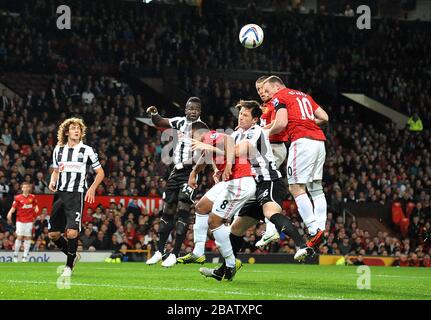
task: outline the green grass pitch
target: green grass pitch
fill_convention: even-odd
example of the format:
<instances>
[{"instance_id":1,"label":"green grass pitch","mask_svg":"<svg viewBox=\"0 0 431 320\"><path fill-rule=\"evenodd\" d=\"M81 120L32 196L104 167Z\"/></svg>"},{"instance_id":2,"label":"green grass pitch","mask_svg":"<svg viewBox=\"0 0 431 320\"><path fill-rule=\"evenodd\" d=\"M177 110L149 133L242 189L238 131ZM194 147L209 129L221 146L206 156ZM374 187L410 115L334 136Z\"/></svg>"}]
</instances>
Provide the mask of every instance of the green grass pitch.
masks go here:
<instances>
[{"instance_id":1,"label":"green grass pitch","mask_svg":"<svg viewBox=\"0 0 431 320\"><path fill-rule=\"evenodd\" d=\"M355 266L330 266L283 264L245 264L232 282L219 282L211 278L205 278L198 273L199 265L180 265L167 269L160 266L148 266L143 263L124 263L118 264L96 263L79 263L72 278L70 289L57 289L57 268L59 263L40 264L36 263L0 263L0 299L112 299L119 300L135 299L158 300L169 299L178 300L215 299L219 300L240 299L254 300L299 299L431 299L431 269L413 268L371 267L371 290L360 290L356 287L359 275ZM205 266L215 266L209 263Z\"/></svg>"}]
</instances>

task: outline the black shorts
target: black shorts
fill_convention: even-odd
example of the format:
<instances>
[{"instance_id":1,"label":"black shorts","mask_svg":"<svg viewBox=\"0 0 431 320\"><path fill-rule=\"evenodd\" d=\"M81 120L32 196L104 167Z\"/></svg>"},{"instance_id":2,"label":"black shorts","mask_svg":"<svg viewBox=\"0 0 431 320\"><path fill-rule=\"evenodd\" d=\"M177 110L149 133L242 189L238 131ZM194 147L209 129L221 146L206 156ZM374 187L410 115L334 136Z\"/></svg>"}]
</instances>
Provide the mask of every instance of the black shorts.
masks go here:
<instances>
[{"instance_id":1,"label":"black shorts","mask_svg":"<svg viewBox=\"0 0 431 320\"><path fill-rule=\"evenodd\" d=\"M63 232L67 229L73 229L81 231L81 226L82 216L84 204L84 193L78 192L69 192L57 191L54 196L54 201L52 210L49 221L49 231L52 232L58 231Z\"/></svg>"},{"instance_id":2,"label":"black shorts","mask_svg":"<svg viewBox=\"0 0 431 320\"><path fill-rule=\"evenodd\" d=\"M257 220L261 220L263 221L265 217L263 213L263 205L269 202L275 202L280 205L281 208L283 208L283 202L287 195L287 188L282 178L272 181L264 181L257 183L256 187L255 200L246 203L239 213L238 216L248 216L253 218Z\"/></svg>"},{"instance_id":3,"label":"black shorts","mask_svg":"<svg viewBox=\"0 0 431 320\"><path fill-rule=\"evenodd\" d=\"M192 165L179 170L175 169L172 171L168 179L165 192L163 194L163 200L168 204L177 204L179 201L191 204L193 203L195 197L195 193L191 188L187 188L188 179L192 170ZM199 175L197 179L199 182Z\"/></svg>"}]
</instances>

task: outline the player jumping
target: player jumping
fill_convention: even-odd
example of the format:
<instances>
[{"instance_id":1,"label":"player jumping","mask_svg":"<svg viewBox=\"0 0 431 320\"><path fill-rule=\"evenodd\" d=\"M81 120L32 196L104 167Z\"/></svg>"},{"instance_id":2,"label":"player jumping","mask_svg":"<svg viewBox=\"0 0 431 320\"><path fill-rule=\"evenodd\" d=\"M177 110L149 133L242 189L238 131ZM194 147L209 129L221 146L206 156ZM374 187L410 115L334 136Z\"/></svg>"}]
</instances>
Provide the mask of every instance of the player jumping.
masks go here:
<instances>
[{"instance_id":1,"label":"player jumping","mask_svg":"<svg viewBox=\"0 0 431 320\"><path fill-rule=\"evenodd\" d=\"M287 127L290 144L287 166L289 189L294 197L300 214L310 234L310 238L306 245L316 248L322 241L326 223L327 211L327 204L323 190L322 183L323 168L326 154L325 147L325 136L320 126L328 124L328 115L309 95L293 89L287 88L279 77L272 76L264 81L263 88L266 94L272 98L271 102L276 110L276 117L269 131L270 135L281 131ZM311 196L313 205L307 193L307 189Z\"/></svg>"},{"instance_id":2,"label":"player jumping","mask_svg":"<svg viewBox=\"0 0 431 320\"><path fill-rule=\"evenodd\" d=\"M168 179L165 193L163 195L164 204L158 236L159 238L157 250L151 258L145 263L148 265L154 265L163 259L165 253L166 259L160 264L164 267L171 267L175 265L183 242L186 236L191 217L190 209L195 195L186 186L193 166L192 137L201 129L207 128L206 124L200 120L201 110L201 102L199 98L195 97L190 97L186 104L185 111L185 117L164 118L159 115L156 107L152 106L146 110L151 116L151 118L156 127L177 129L178 135L178 142L175 147L174 154L174 167ZM174 247L172 252L165 252L165 248L168 238L175 226L176 237Z\"/></svg>"}]
</instances>

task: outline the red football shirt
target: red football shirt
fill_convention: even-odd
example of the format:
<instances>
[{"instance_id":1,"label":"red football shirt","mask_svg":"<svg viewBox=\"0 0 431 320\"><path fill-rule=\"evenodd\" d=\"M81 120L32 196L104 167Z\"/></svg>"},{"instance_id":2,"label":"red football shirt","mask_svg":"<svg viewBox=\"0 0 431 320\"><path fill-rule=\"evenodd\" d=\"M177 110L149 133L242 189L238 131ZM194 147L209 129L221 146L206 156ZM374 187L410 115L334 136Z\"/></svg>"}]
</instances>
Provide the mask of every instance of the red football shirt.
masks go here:
<instances>
[{"instance_id":1,"label":"red football shirt","mask_svg":"<svg viewBox=\"0 0 431 320\"><path fill-rule=\"evenodd\" d=\"M300 91L288 88L283 88L274 95L271 101L272 104L277 111L282 108L286 108L288 113L288 118L287 133L290 141L292 142L301 138L312 138L310 139L325 141L326 138L322 130L315 122L314 112L319 108L319 105L314 101L312 97Z\"/></svg>"},{"instance_id":2,"label":"red football shirt","mask_svg":"<svg viewBox=\"0 0 431 320\"><path fill-rule=\"evenodd\" d=\"M264 108L264 111L260 119L260 125L263 127L271 123L275 120L276 115L276 111L272 103L271 102L267 102L263 104ZM269 136L269 140L271 143L278 142L287 142L288 140L288 136L287 127L280 132L276 134L273 134Z\"/></svg>"},{"instance_id":3,"label":"red football shirt","mask_svg":"<svg viewBox=\"0 0 431 320\"><path fill-rule=\"evenodd\" d=\"M232 173L229 179L230 180L236 179L249 176L253 176L251 165L249 161L244 159L240 159L239 157L235 157L235 162L232 167ZM224 150L224 140L225 134L214 131L209 131L204 135L203 142L205 143ZM214 154L213 155L213 160L216 166L219 171L224 171L226 164L226 157Z\"/></svg>"},{"instance_id":4,"label":"red football shirt","mask_svg":"<svg viewBox=\"0 0 431 320\"><path fill-rule=\"evenodd\" d=\"M35 208L37 204L37 200L35 196L36 195L30 194L26 197L22 194L18 194L20 195L15 196L14 203L13 201L12 207L16 209L17 222L26 223L33 222L36 216Z\"/></svg>"}]
</instances>

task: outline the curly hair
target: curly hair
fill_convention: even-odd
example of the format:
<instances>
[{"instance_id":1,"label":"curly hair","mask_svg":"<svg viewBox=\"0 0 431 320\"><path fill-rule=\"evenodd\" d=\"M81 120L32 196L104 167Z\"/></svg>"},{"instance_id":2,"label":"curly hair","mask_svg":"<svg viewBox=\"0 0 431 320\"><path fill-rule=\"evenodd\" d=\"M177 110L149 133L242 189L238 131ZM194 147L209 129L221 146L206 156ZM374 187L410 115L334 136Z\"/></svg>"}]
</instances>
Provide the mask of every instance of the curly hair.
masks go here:
<instances>
[{"instance_id":1,"label":"curly hair","mask_svg":"<svg viewBox=\"0 0 431 320\"><path fill-rule=\"evenodd\" d=\"M86 130L87 128L84 123L82 119L78 118L70 118L65 120L64 120L59 127L57 134L57 138L58 142L56 143L60 146L63 146L67 144L68 138L67 134L69 130L70 125L74 124L79 126L81 130L81 140L83 140L86 134Z\"/></svg>"}]
</instances>

